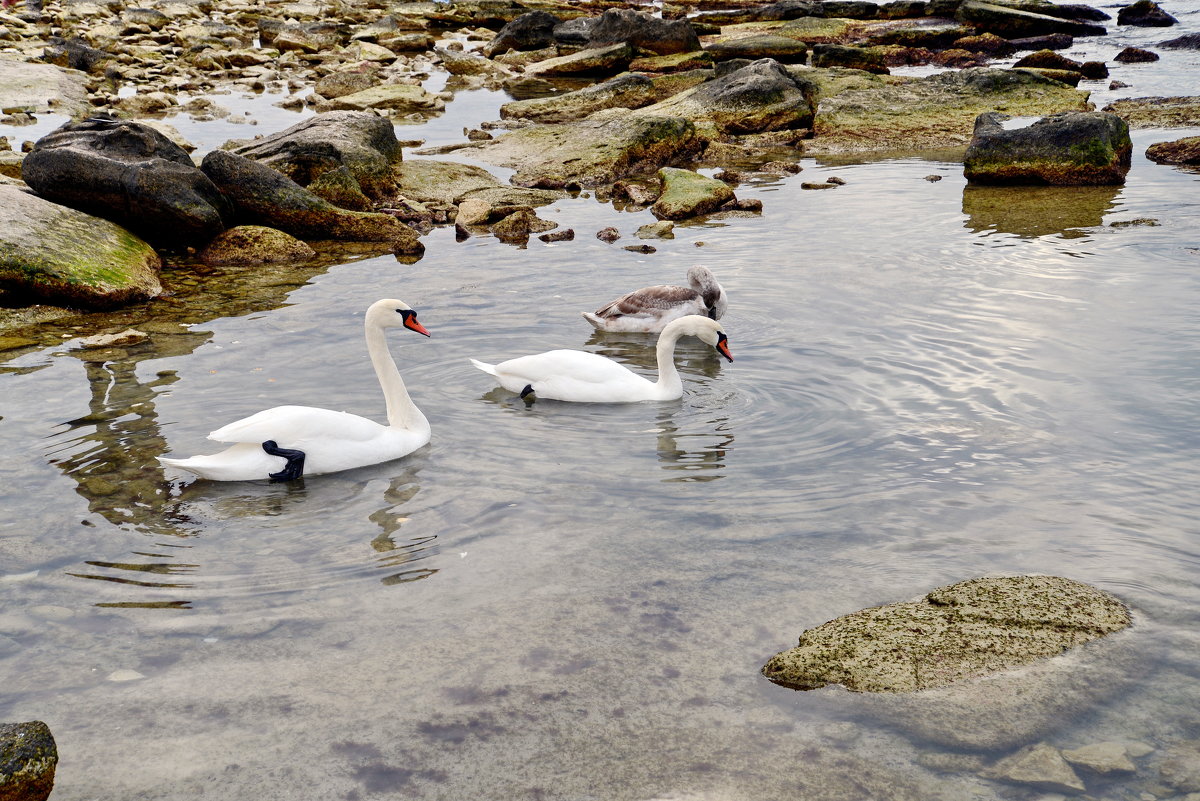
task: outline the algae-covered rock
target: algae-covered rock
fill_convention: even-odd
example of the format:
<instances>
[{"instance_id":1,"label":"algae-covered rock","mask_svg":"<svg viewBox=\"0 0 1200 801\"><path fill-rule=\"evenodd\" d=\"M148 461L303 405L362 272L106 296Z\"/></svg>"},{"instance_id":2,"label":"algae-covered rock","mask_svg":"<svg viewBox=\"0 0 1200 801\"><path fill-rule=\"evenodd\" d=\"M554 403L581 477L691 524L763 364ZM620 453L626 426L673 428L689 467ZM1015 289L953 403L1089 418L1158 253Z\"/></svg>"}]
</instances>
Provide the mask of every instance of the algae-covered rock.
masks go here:
<instances>
[{"instance_id":1,"label":"algae-covered rock","mask_svg":"<svg viewBox=\"0 0 1200 801\"><path fill-rule=\"evenodd\" d=\"M1172 97L1146 97L1117 100L1105 106L1102 110L1116 114L1126 121L1133 128L1174 127L1190 127L1200 125L1200 96L1176 96Z\"/></svg>"},{"instance_id":2,"label":"algae-covered rock","mask_svg":"<svg viewBox=\"0 0 1200 801\"><path fill-rule=\"evenodd\" d=\"M1104 26L1091 22L1068 19L977 0L965 0L959 6L955 16L959 21L983 31L994 33L1008 39L1060 33L1075 36L1105 35L1107 31Z\"/></svg>"},{"instance_id":3,"label":"algae-covered rock","mask_svg":"<svg viewBox=\"0 0 1200 801\"><path fill-rule=\"evenodd\" d=\"M566 196L565 192L543 189L534 189L503 184L488 171L478 166L430 159L413 159L396 166L397 189L402 196L412 201L449 207L471 198L478 199L493 205L521 205L535 207L549 204Z\"/></svg>"},{"instance_id":4,"label":"algae-covered rock","mask_svg":"<svg viewBox=\"0 0 1200 801\"><path fill-rule=\"evenodd\" d=\"M609 8L589 28L588 40L591 47L622 43L660 55L683 53L700 49L700 40L688 19L669 20L653 16L646 12L629 9Z\"/></svg>"},{"instance_id":5,"label":"algae-covered rock","mask_svg":"<svg viewBox=\"0 0 1200 801\"><path fill-rule=\"evenodd\" d=\"M1187 137L1173 141L1156 143L1148 147L1146 151L1147 158L1157 163L1163 164L1186 165L1200 165L1200 137Z\"/></svg>"},{"instance_id":6,"label":"algae-covered rock","mask_svg":"<svg viewBox=\"0 0 1200 801\"><path fill-rule=\"evenodd\" d=\"M360 185L346 166L342 165L321 174L306 187L309 191L339 207L355 211L368 211L372 209L372 201L363 193Z\"/></svg>"},{"instance_id":7,"label":"algae-covered rock","mask_svg":"<svg viewBox=\"0 0 1200 801\"><path fill-rule=\"evenodd\" d=\"M1132 145L1127 124L1115 114L1099 112L1066 112L1045 117L1024 128L1006 130L1001 123L1003 115L988 112L977 119L974 135L964 157L964 173L969 183L1004 184L1038 184L1062 186L1109 185L1122 184L1131 164Z\"/></svg>"},{"instance_id":8,"label":"algae-covered rock","mask_svg":"<svg viewBox=\"0 0 1200 801\"><path fill-rule=\"evenodd\" d=\"M0 798L4 801L44 801L50 794L53 786L58 757L56 743L47 725L42 720L12 724L0 724Z\"/></svg>"},{"instance_id":9,"label":"algae-covered rock","mask_svg":"<svg viewBox=\"0 0 1200 801\"><path fill-rule=\"evenodd\" d=\"M445 108L445 101L421 87L404 84L382 84L320 102L317 106L317 112L340 111L357 111L380 110L396 116L416 114L426 117L441 115Z\"/></svg>"},{"instance_id":10,"label":"algae-covered rock","mask_svg":"<svg viewBox=\"0 0 1200 801\"><path fill-rule=\"evenodd\" d=\"M885 74L890 73L880 52L872 49L829 44L818 44L813 47L813 66L819 68L838 67L862 70L873 73Z\"/></svg>"},{"instance_id":11,"label":"algae-covered rock","mask_svg":"<svg viewBox=\"0 0 1200 801\"><path fill-rule=\"evenodd\" d=\"M313 258L317 253L305 243L282 231L262 226L244 225L229 229L219 234L198 256L203 263L211 265L238 265L274 263L304 262Z\"/></svg>"},{"instance_id":12,"label":"algae-covered rock","mask_svg":"<svg viewBox=\"0 0 1200 801\"><path fill-rule=\"evenodd\" d=\"M541 125L515 130L496 140L479 146L478 157L485 161L518 170L511 180L517 185L557 189L571 186L586 187L608 184L636 171L649 171L692 155L702 147L703 141L690 121L676 117L640 116L623 114L614 118L584 120L576 123Z\"/></svg>"},{"instance_id":13,"label":"algae-covered rock","mask_svg":"<svg viewBox=\"0 0 1200 801\"><path fill-rule=\"evenodd\" d=\"M1119 25L1129 25L1141 27L1166 27L1178 24L1178 20L1165 11L1152 0L1139 0L1119 11L1117 19Z\"/></svg>"},{"instance_id":14,"label":"algae-covered rock","mask_svg":"<svg viewBox=\"0 0 1200 801\"><path fill-rule=\"evenodd\" d=\"M1027 70L1005 70L977 67L956 71L949 71L922 78L878 80L872 85L844 89L834 94L822 94L814 121L815 138L806 145L806 152L817 154L877 151L911 151L966 146L973 134L975 121L982 112L999 111L1015 116L1042 116L1062 111L1086 111L1088 94Z\"/></svg>"},{"instance_id":15,"label":"algae-covered rock","mask_svg":"<svg viewBox=\"0 0 1200 801\"><path fill-rule=\"evenodd\" d=\"M663 186L662 192L650 209L657 218L664 220L678 220L710 213L734 198L734 193L726 183L688 170L675 168L664 168L657 171Z\"/></svg>"},{"instance_id":16,"label":"algae-covered rock","mask_svg":"<svg viewBox=\"0 0 1200 801\"><path fill-rule=\"evenodd\" d=\"M630 70L636 72L663 73L671 73L710 68L713 63L712 55L702 49L688 52L667 55L636 58L629 65Z\"/></svg>"},{"instance_id":17,"label":"algae-covered rock","mask_svg":"<svg viewBox=\"0 0 1200 801\"><path fill-rule=\"evenodd\" d=\"M1025 665L1128 627L1132 620L1122 601L1092 586L1053 575L974 579L934 590L919 601L896 603L854 612L802 633L798 646L773 656L761 670L770 681L796 689L813 689L836 683L858 692L909 692L928 689Z\"/></svg>"},{"instance_id":18,"label":"algae-covered rock","mask_svg":"<svg viewBox=\"0 0 1200 801\"><path fill-rule=\"evenodd\" d=\"M743 58L755 60L765 58L770 58L780 62L789 63L795 62L802 63L806 60L808 49L804 42L795 38L774 34L761 34L752 36L733 38L708 44L704 50L717 60L727 60Z\"/></svg>"},{"instance_id":19,"label":"algae-covered rock","mask_svg":"<svg viewBox=\"0 0 1200 801\"><path fill-rule=\"evenodd\" d=\"M987 776L1018 784L1026 785L1053 792L1079 793L1086 789L1082 781L1056 748L1046 743L1039 743L1027 747L1001 760L988 770Z\"/></svg>"},{"instance_id":20,"label":"algae-covered rock","mask_svg":"<svg viewBox=\"0 0 1200 801\"><path fill-rule=\"evenodd\" d=\"M734 71L679 93L656 104L637 110L634 115L682 117L721 133L743 134L808 127L812 123L814 107L811 95L805 92L788 71L772 59L761 59Z\"/></svg>"},{"instance_id":21,"label":"algae-covered rock","mask_svg":"<svg viewBox=\"0 0 1200 801\"><path fill-rule=\"evenodd\" d=\"M387 214L349 211L340 208L310 192L283 174L253 160L224 151L214 150L204 158L201 168L234 204L236 222L277 228L301 239L323 239L402 243L412 252L421 250L415 231Z\"/></svg>"},{"instance_id":22,"label":"algae-covered rock","mask_svg":"<svg viewBox=\"0 0 1200 801\"><path fill-rule=\"evenodd\" d=\"M0 185L0 285L55 305L107 308L156 297L163 292L158 275L161 264L159 257L147 243L114 223L53 203L14 186Z\"/></svg>"},{"instance_id":23,"label":"algae-covered rock","mask_svg":"<svg viewBox=\"0 0 1200 801\"><path fill-rule=\"evenodd\" d=\"M571 76L584 75L613 75L625 70L634 56L634 49L625 43L587 49L570 54L540 61L528 66L524 74L528 77Z\"/></svg>"}]
</instances>

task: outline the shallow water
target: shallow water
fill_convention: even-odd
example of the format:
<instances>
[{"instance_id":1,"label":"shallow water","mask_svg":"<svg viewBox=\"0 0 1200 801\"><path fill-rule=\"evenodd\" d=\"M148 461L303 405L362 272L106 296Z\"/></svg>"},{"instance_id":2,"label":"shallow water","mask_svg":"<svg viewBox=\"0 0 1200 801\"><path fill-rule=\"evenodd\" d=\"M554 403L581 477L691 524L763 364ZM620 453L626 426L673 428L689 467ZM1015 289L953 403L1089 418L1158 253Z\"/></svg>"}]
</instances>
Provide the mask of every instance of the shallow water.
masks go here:
<instances>
[{"instance_id":1,"label":"shallow water","mask_svg":"<svg viewBox=\"0 0 1200 801\"><path fill-rule=\"evenodd\" d=\"M1109 739L1152 745L1133 777L1086 780L1095 798L1172 797L1156 768L1173 743L1196 736L1200 680L1196 470L1200 439L1200 177L1142 158L1147 145L1200 131L1135 131L1134 163L1125 187L1083 190L966 188L960 164L919 158L857 163L804 160L801 175L741 185L737 196L762 199L763 214L682 225L650 255L623 251L650 214L622 212L583 195L539 212L577 231L575 241L522 247L435 230L415 265L380 256L284 275L216 276L173 299L144 312L68 319L55 346L27 347L1 365L0 558L0 720L46 719L62 754L54 798L358 798L515 799L1038 798L1042 791L1006 786L945 765L965 759L833 688L800 694L763 681L757 668L807 628L861 607L914 597L935 586L990 573L1058 573L1122 596L1139 614L1132 640L1144 655L1123 691L1069 711L1048 740L1063 748ZM414 398L435 427L432 444L404 460L288 485L196 483L157 468L154 456L215 450L204 434L224 422L283 401L380 415L383 405L360 338L362 309L387 295L415 306L433 339L391 331L390 343ZM649 337L594 335L578 314L646 283L679 282L691 263L707 264L728 289L732 365L698 343L681 343L682 401L621 406L522 403L468 365L558 347L593 349L650 373ZM444 119L397 134L439 144L490 118L504 97L462 91ZM1141 72L1130 94L1187 93L1198 71L1195 54ZM151 339L107 352L81 348L80 338L135 321ZM1123 35L1155 42L1200 28L1196 4L1179 7L1177 28ZM260 133L296 119L260 98ZM183 132L204 149L226 138L198 125ZM833 191L802 191L800 182L844 178ZM612 246L592 234L611 224L624 235Z\"/></svg>"}]
</instances>

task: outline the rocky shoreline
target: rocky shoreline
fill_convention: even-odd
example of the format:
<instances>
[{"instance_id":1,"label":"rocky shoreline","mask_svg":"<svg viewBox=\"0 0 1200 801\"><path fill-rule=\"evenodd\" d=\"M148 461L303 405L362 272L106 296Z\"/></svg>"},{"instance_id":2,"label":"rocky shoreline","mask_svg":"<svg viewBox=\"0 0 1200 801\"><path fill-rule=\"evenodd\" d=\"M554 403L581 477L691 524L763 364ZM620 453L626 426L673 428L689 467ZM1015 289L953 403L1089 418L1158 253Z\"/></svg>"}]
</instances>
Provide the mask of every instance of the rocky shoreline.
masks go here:
<instances>
[{"instance_id":1,"label":"rocky shoreline","mask_svg":"<svg viewBox=\"0 0 1200 801\"><path fill-rule=\"evenodd\" d=\"M367 250L413 261L423 255L422 233L453 224L460 240L484 232L520 244L533 235L558 241L575 235L536 215L536 208L585 189L673 221L714 213L755 213L734 191L749 171L787 176L802 155L971 148L968 179L983 183L1120 184L1128 167L1128 125L1200 125L1200 97L1124 101L1097 115L1078 81L1107 75L1103 62L1075 62L1056 53L1078 36L1104 36L1110 15L1085 5L1056 5L1040 0L897 0L884 4L843 0L783 0L773 3L667 4L659 17L626 3L500 2L325 4L247 0L219 6L205 0L161 0L143 7L78 0L29 1L0 15L0 107L10 125L51 110L73 120L49 135L3 152L5 234L0 232L0 292L7 307L37 304L104 309L162 297L162 263L292 264L313 258L330 241L369 243ZM214 98L233 90L280 92L284 109L309 107L318 113L285 130L232 142L196 161L169 120L180 113L201 121L229 114ZM464 142L424 150L395 138L395 123L438 117L457 88L501 89L512 97L498 120L464 132ZM995 115L1035 117L1075 114L1032 131L1055 133L1051 153L1040 139L1015 155ZM1167 27L1175 21L1152 3L1142 0L1120 11L1117 24ZM506 184L483 168L435 158L449 152L517 172ZM923 78L890 75L893 66L926 64L951 68ZM1157 157L1184 165L1195 158L1194 146L1183 140ZM990 60L1029 50L1013 69L992 68ZM436 71L449 74L444 92L423 88ZM1163 41L1163 47L1196 48L1195 36ZM89 253L81 241L113 242ZM717 182L695 172L718 167Z\"/></svg>"}]
</instances>

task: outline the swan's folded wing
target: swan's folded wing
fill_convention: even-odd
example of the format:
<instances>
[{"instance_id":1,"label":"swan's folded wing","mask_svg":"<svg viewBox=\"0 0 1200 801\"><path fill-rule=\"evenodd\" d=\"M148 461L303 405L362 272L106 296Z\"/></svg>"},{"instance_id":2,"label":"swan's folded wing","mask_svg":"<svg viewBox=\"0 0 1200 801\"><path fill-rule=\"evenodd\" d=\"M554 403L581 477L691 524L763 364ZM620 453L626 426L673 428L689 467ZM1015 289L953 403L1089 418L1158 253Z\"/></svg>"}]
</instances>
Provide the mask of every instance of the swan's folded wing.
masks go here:
<instances>
[{"instance_id":1,"label":"swan's folded wing","mask_svg":"<svg viewBox=\"0 0 1200 801\"><path fill-rule=\"evenodd\" d=\"M700 293L693 288L668 285L659 285L644 288L628 293L596 311L597 316L610 318L624 316L655 315L663 311L675 308L682 304L693 303L700 299Z\"/></svg>"},{"instance_id":2,"label":"swan's folded wing","mask_svg":"<svg viewBox=\"0 0 1200 801\"><path fill-rule=\"evenodd\" d=\"M378 435L381 424L354 414L307 406L280 406L265 410L233 422L208 434L209 439L224 442L261 442L268 439L277 441L282 447L294 446L301 442L316 439L323 440L362 441Z\"/></svg>"}]
</instances>

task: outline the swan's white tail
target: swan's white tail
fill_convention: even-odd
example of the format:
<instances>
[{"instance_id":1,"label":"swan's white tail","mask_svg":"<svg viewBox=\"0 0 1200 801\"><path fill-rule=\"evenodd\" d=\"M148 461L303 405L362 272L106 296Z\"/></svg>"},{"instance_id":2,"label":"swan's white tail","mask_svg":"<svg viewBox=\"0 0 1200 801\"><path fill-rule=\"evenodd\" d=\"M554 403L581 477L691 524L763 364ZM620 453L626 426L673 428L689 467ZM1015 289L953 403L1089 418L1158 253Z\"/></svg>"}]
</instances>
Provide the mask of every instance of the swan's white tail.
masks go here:
<instances>
[{"instance_id":1,"label":"swan's white tail","mask_svg":"<svg viewBox=\"0 0 1200 801\"><path fill-rule=\"evenodd\" d=\"M602 319L595 314L590 312L581 312L581 315L598 330L604 328L604 323Z\"/></svg>"},{"instance_id":2,"label":"swan's white tail","mask_svg":"<svg viewBox=\"0 0 1200 801\"><path fill-rule=\"evenodd\" d=\"M495 366L491 364L485 363L472 358L469 359L474 366L482 371L491 375L496 376Z\"/></svg>"}]
</instances>

